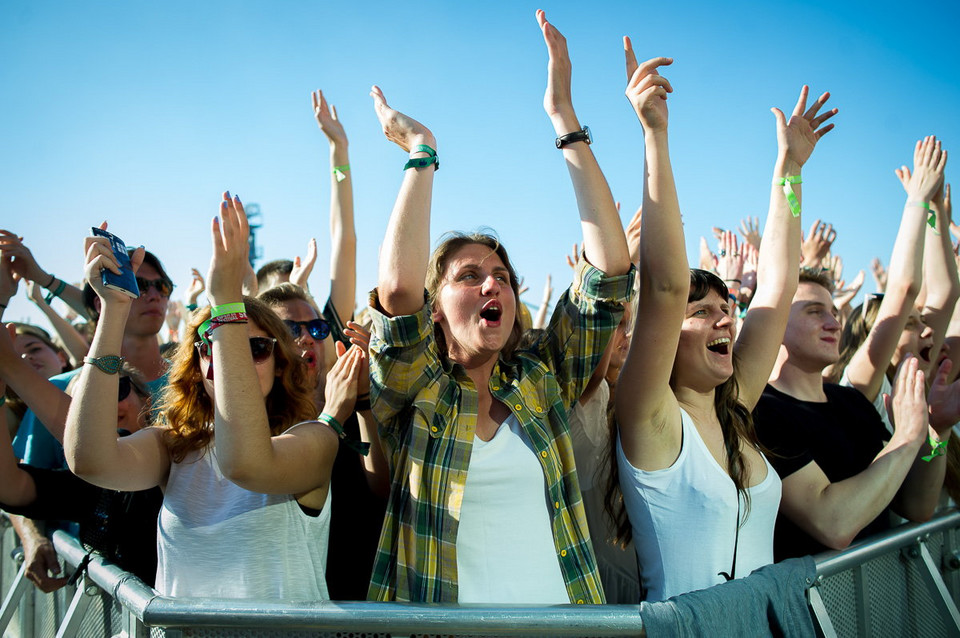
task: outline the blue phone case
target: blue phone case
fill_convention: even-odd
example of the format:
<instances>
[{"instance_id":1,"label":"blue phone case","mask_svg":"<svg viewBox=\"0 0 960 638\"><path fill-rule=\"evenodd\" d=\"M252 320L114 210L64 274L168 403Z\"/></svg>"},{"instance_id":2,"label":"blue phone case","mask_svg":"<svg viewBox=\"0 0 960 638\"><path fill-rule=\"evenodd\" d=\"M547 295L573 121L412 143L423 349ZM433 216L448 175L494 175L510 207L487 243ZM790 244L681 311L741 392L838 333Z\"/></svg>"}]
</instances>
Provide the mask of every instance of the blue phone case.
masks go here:
<instances>
[{"instance_id":1,"label":"blue phone case","mask_svg":"<svg viewBox=\"0 0 960 638\"><path fill-rule=\"evenodd\" d=\"M109 240L114 256L120 265L121 271L119 275L107 269L101 271L102 283L108 288L120 291L133 298L138 298L141 294L131 265L131 261L124 243L119 237L107 231L94 227L91 232L95 236L105 237Z\"/></svg>"}]
</instances>

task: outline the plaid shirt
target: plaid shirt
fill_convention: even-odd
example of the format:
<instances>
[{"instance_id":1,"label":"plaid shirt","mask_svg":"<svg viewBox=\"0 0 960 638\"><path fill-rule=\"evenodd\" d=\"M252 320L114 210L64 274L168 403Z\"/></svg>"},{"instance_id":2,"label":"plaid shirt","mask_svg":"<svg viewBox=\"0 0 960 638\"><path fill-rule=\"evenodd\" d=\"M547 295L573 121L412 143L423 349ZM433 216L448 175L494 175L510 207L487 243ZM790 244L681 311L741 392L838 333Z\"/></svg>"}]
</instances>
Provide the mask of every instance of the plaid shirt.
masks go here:
<instances>
[{"instance_id":1,"label":"plaid shirt","mask_svg":"<svg viewBox=\"0 0 960 638\"><path fill-rule=\"evenodd\" d=\"M458 594L456 545L460 513L477 420L478 396L474 385L462 367L449 361L438 350L429 305L414 315L388 317L379 312L376 291L371 294L372 336L370 346L371 402L394 479L371 581L369 599L426 602L457 602ZM552 529L559 562L571 603L605 603L590 539L577 476L567 415L592 375L632 293L633 270L624 276L608 277L581 258L571 289L564 293L543 336L532 347L518 352L508 361L501 358L495 366L488 384L491 394L513 412L532 443L542 466L549 500L553 505Z\"/></svg>"}]
</instances>

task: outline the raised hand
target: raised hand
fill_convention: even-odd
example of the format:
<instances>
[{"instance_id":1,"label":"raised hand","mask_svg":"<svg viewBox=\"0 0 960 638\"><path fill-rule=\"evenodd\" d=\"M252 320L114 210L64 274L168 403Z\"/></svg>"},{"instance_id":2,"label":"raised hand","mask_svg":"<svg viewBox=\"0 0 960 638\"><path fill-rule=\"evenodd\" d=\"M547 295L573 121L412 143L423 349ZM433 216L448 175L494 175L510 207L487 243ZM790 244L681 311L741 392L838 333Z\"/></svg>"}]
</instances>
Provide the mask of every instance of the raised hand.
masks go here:
<instances>
[{"instance_id":1,"label":"raised hand","mask_svg":"<svg viewBox=\"0 0 960 638\"><path fill-rule=\"evenodd\" d=\"M668 121L667 94L673 91L672 86L668 80L658 73L659 67L672 64L673 58L661 57L652 58L638 65L630 37L624 36L623 41L628 83L624 93L633 107L645 131L666 130Z\"/></svg>"},{"instance_id":2,"label":"raised hand","mask_svg":"<svg viewBox=\"0 0 960 638\"><path fill-rule=\"evenodd\" d=\"M801 255L801 266L811 268L816 268L821 267L822 261L829 251L832 244L836 237L836 233L831 224L824 224L818 219L813 223L807 236L802 238Z\"/></svg>"},{"instance_id":3,"label":"raised hand","mask_svg":"<svg viewBox=\"0 0 960 638\"><path fill-rule=\"evenodd\" d=\"M878 293L884 294L887 283L887 273L880 259L878 258L874 258L871 263L871 270Z\"/></svg>"},{"instance_id":4,"label":"raised hand","mask_svg":"<svg viewBox=\"0 0 960 638\"><path fill-rule=\"evenodd\" d=\"M311 94L314 116L320 129L326 136L331 145L346 146L348 142L345 132L337 116L336 108L328 105L323 95L322 91L319 89Z\"/></svg>"},{"instance_id":5,"label":"raised hand","mask_svg":"<svg viewBox=\"0 0 960 638\"><path fill-rule=\"evenodd\" d=\"M779 153L782 158L795 164L797 168L802 167L809 158L820 138L835 127L833 123L822 126L826 120L837 114L839 110L835 108L817 115L831 95L827 92L821 95L808 109L806 105L810 88L804 85L789 121L781 110L775 107L771 109L776 118Z\"/></svg>"},{"instance_id":6,"label":"raised hand","mask_svg":"<svg viewBox=\"0 0 960 638\"><path fill-rule=\"evenodd\" d=\"M567 264L571 269L575 269L577 261L578 261L581 253L578 243L573 243L571 254L566 257Z\"/></svg>"},{"instance_id":7,"label":"raised hand","mask_svg":"<svg viewBox=\"0 0 960 638\"><path fill-rule=\"evenodd\" d=\"M37 282L33 281L28 281L27 288L29 298L37 305L41 307L49 304L47 304L44 298L43 290Z\"/></svg>"},{"instance_id":8,"label":"raised hand","mask_svg":"<svg viewBox=\"0 0 960 638\"><path fill-rule=\"evenodd\" d=\"M371 90L370 94L374 101L374 108L382 129L387 139L395 143L403 149L408 152L418 144L425 144L436 150L436 141L431 131L419 122L390 107L387 103L382 91L378 86L374 85Z\"/></svg>"},{"instance_id":9,"label":"raised hand","mask_svg":"<svg viewBox=\"0 0 960 638\"><path fill-rule=\"evenodd\" d=\"M892 384L892 395L884 395L884 401L890 419L894 426L894 438L900 438L903 442L917 444L925 438L928 426L928 407L925 395L924 374L919 368L916 356L908 355L901 363Z\"/></svg>"},{"instance_id":10,"label":"raised hand","mask_svg":"<svg viewBox=\"0 0 960 638\"><path fill-rule=\"evenodd\" d=\"M714 271L716 267L718 260L717 256L712 253L706 238L701 236L700 240L699 263L699 267L701 270Z\"/></svg>"},{"instance_id":11,"label":"raised hand","mask_svg":"<svg viewBox=\"0 0 960 638\"><path fill-rule=\"evenodd\" d=\"M733 280L741 281L744 263L744 256L739 249L737 238L733 231L724 231L719 243L719 256L717 262L717 274L726 282Z\"/></svg>"},{"instance_id":12,"label":"raised hand","mask_svg":"<svg viewBox=\"0 0 960 638\"><path fill-rule=\"evenodd\" d=\"M749 217L749 216L740 221L739 233L743 236L744 240L758 250L760 249L761 237L758 217Z\"/></svg>"},{"instance_id":13,"label":"raised hand","mask_svg":"<svg viewBox=\"0 0 960 638\"><path fill-rule=\"evenodd\" d=\"M546 19L544 10L537 10L536 15L548 52L548 80L543 102L544 109L549 116L572 112L571 80L572 70L565 37Z\"/></svg>"},{"instance_id":14,"label":"raised hand","mask_svg":"<svg viewBox=\"0 0 960 638\"><path fill-rule=\"evenodd\" d=\"M12 297L16 296L19 282L19 277L13 269L13 255L5 250L0 250L0 304L6 305Z\"/></svg>"},{"instance_id":15,"label":"raised hand","mask_svg":"<svg viewBox=\"0 0 960 638\"><path fill-rule=\"evenodd\" d=\"M102 271L106 269L119 275L121 271L120 266L113 253L109 240L105 237L90 237L84 238L85 262L85 278L104 304L112 303L129 305L133 300L125 293L105 287L102 280ZM131 266L134 273L138 271L143 259L145 251L143 247L138 247L131 257ZM103 222L99 227L103 230L107 230L107 222Z\"/></svg>"},{"instance_id":16,"label":"raised hand","mask_svg":"<svg viewBox=\"0 0 960 638\"><path fill-rule=\"evenodd\" d=\"M213 253L207 277L209 284L208 295L213 306L241 301L244 278L250 268L248 257L249 251L248 241L249 227L243 206L238 196L231 197L229 192L225 192L219 208L219 215L213 219L211 229Z\"/></svg>"},{"instance_id":17,"label":"raised hand","mask_svg":"<svg viewBox=\"0 0 960 638\"><path fill-rule=\"evenodd\" d=\"M837 284L838 288L834 293L834 304L841 311L850 304L859 292L865 280L865 274L863 270L860 270L857 275L848 287L845 288L842 281Z\"/></svg>"},{"instance_id":18,"label":"raised hand","mask_svg":"<svg viewBox=\"0 0 960 638\"><path fill-rule=\"evenodd\" d=\"M50 275L40 267L27 246L23 243L22 238L9 231L0 229L0 250L5 255L9 255L12 259L11 265L13 270L20 278L30 281L37 281L42 284L49 283Z\"/></svg>"},{"instance_id":19,"label":"raised hand","mask_svg":"<svg viewBox=\"0 0 960 638\"><path fill-rule=\"evenodd\" d=\"M906 190L909 201L920 202L928 202L936 198L942 186L944 170L947 159L947 152L941 148L941 142L934 136L928 136L916 142L914 153L914 167L912 171L907 167L903 166L895 172Z\"/></svg>"},{"instance_id":20,"label":"raised hand","mask_svg":"<svg viewBox=\"0 0 960 638\"><path fill-rule=\"evenodd\" d=\"M369 362L368 354L369 350L370 332L359 323L352 321L348 321L345 328L344 333L350 340L352 344L360 348L363 352L363 356L358 375L357 395L361 397L370 393ZM338 350L338 356L340 356L339 347L342 345L338 342L337 346Z\"/></svg>"},{"instance_id":21,"label":"raised hand","mask_svg":"<svg viewBox=\"0 0 960 638\"><path fill-rule=\"evenodd\" d=\"M311 238L308 243L306 260L302 260L299 256L295 256L293 268L290 274L290 282L299 286L305 290L309 290L308 281L317 259L317 244L315 238Z\"/></svg>"},{"instance_id":22,"label":"raised hand","mask_svg":"<svg viewBox=\"0 0 960 638\"><path fill-rule=\"evenodd\" d=\"M185 292L185 301L187 305L196 305L199 296L203 293L206 288L205 280L197 268L191 268L191 275L192 279Z\"/></svg>"},{"instance_id":23,"label":"raised hand","mask_svg":"<svg viewBox=\"0 0 960 638\"><path fill-rule=\"evenodd\" d=\"M338 359L326 376L324 412L333 417L342 424L354 410L358 393L359 372L364 356L363 350L357 346L353 346L347 351L341 342L336 344Z\"/></svg>"}]
</instances>

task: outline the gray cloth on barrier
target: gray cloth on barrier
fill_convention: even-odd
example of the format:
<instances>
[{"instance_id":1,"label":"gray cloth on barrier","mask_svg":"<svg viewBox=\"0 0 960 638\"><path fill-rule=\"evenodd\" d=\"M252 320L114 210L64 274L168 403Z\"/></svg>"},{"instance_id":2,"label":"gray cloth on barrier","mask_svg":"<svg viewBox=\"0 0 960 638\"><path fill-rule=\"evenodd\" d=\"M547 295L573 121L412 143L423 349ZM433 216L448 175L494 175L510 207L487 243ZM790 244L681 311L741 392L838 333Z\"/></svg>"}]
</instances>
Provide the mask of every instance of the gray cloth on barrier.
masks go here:
<instances>
[{"instance_id":1,"label":"gray cloth on barrier","mask_svg":"<svg viewBox=\"0 0 960 638\"><path fill-rule=\"evenodd\" d=\"M812 557L806 556L759 568L747 576L705 589L680 595L662 602L642 603L640 612L647 635L653 638L708 636L767 636L816 637L815 631L804 593L814 583L816 576L816 565Z\"/></svg>"}]
</instances>

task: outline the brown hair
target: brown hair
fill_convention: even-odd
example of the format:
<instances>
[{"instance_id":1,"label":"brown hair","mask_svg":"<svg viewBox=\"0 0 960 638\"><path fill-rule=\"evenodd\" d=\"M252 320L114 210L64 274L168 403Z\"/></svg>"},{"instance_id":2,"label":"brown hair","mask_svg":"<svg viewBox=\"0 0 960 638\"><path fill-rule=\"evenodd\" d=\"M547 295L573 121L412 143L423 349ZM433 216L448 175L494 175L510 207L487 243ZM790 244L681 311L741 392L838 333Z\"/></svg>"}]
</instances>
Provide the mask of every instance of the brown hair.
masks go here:
<instances>
[{"instance_id":1,"label":"brown hair","mask_svg":"<svg viewBox=\"0 0 960 638\"><path fill-rule=\"evenodd\" d=\"M500 258L509 273L511 288L513 292L517 308L511 333L502 351L503 358L509 359L519 346L523 333L520 307L518 278L505 249L497 237L491 234L477 232L468 234L459 232L451 232L444 235L440 243L431 256L426 277L426 285L430 306L434 306L445 280L447 265L456 252L465 246L475 244L487 247ZM435 338L442 356L446 356L447 348L442 329L439 325L435 325Z\"/></svg>"},{"instance_id":2,"label":"brown hair","mask_svg":"<svg viewBox=\"0 0 960 638\"><path fill-rule=\"evenodd\" d=\"M745 512L740 521L741 526L749 515L751 503L744 476L745 467L742 447L745 443L756 449L763 449L757 437L750 410L740 401L738 379L740 363L734 351L733 362L733 374L714 390L714 408L721 427L727 459L727 471L745 503ZM605 510L616 528L615 541L624 547L632 538L632 528L627 516L620 488L618 464L611 460L609 477L604 502ZM726 284L714 273L699 269L690 269L690 285L687 304L704 299L713 290L724 299L729 298ZM614 410L608 409L611 458L616 460L617 426Z\"/></svg>"},{"instance_id":3,"label":"brown hair","mask_svg":"<svg viewBox=\"0 0 960 638\"><path fill-rule=\"evenodd\" d=\"M838 361L832 366L829 382L838 383L853 357L866 340L877 318L881 304L882 296L875 296L867 295L862 304L852 309L851 314L843 328L840 336ZM892 371L888 370L887 375L888 379L892 379Z\"/></svg>"},{"instance_id":4,"label":"brown hair","mask_svg":"<svg viewBox=\"0 0 960 638\"><path fill-rule=\"evenodd\" d=\"M210 307L205 307L194 313L189 324L186 338L180 344L173 358L169 374L169 382L160 407L160 418L166 430L166 441L173 462L181 462L188 452L204 449L210 442L213 434L212 424L214 416L213 402L205 390L200 370L200 358L195 343L199 341L198 328L210 315ZM280 373L265 401L272 435L277 435L296 423L316 417L314 405L307 387L306 369L296 351L289 329L263 301L248 297L243 298L248 317L269 335L277 340L274 352L276 370Z\"/></svg>"}]
</instances>

